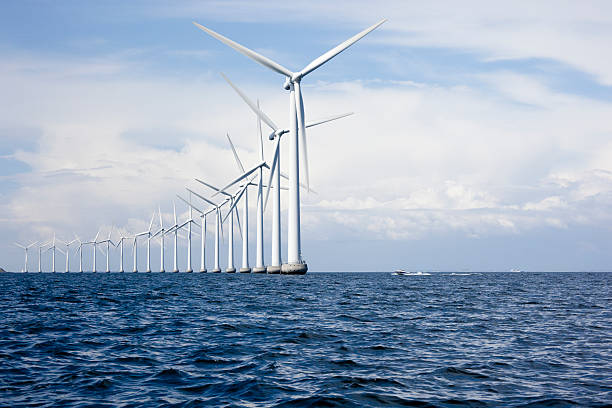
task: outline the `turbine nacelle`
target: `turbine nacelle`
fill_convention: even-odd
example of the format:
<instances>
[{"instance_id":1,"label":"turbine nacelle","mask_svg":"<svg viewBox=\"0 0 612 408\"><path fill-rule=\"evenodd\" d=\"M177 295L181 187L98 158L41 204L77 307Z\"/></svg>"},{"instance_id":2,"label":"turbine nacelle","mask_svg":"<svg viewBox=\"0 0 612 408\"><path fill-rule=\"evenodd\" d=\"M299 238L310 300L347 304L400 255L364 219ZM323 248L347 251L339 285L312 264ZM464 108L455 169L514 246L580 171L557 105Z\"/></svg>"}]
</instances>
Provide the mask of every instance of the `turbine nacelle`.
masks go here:
<instances>
[{"instance_id":1,"label":"turbine nacelle","mask_svg":"<svg viewBox=\"0 0 612 408\"><path fill-rule=\"evenodd\" d=\"M286 90L290 90L291 84L291 78L289 77L287 77L283 85L283 88Z\"/></svg>"}]
</instances>

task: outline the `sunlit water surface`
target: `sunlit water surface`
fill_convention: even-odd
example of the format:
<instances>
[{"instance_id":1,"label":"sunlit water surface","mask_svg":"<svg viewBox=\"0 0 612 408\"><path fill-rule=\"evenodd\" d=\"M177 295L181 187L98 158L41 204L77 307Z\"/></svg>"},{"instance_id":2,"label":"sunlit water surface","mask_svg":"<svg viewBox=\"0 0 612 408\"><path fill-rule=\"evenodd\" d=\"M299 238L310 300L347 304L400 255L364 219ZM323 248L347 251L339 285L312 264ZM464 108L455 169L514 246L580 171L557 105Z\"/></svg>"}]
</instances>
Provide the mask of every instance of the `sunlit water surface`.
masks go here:
<instances>
[{"instance_id":1,"label":"sunlit water surface","mask_svg":"<svg viewBox=\"0 0 612 408\"><path fill-rule=\"evenodd\" d=\"M612 314L611 273L500 273L464 274L436 273L429 276L394 276L390 274L330 273L301 276L160 273L11 274L0 274L0 405L17 406L275 406L599 406L612 403Z\"/></svg>"}]
</instances>

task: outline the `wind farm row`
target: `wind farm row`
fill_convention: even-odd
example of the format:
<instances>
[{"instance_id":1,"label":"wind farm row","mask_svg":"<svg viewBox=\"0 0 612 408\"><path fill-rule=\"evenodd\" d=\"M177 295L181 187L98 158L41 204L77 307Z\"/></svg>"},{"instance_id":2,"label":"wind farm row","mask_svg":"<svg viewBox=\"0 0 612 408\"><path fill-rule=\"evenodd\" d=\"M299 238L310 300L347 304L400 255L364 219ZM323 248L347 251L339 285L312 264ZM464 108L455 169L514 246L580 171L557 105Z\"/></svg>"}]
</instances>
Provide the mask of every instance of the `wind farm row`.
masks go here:
<instances>
[{"instance_id":1,"label":"wind farm row","mask_svg":"<svg viewBox=\"0 0 612 408\"><path fill-rule=\"evenodd\" d=\"M224 271L228 273L238 272L234 263L234 232L236 225L241 236L242 256L239 273L306 274L308 267L301 250L300 193L312 191L310 183L306 129L350 116L353 112L338 114L312 121L306 121L301 81L309 74L383 24L385 19L360 32L312 61L299 71L292 71L280 64L206 27L194 22L195 26L214 38L256 62L284 77L283 89L289 92L289 124L285 127L278 126L261 108L259 101L249 97L225 75L221 74L225 80L257 117L257 147L259 162L249 168L245 168L229 135L226 135L236 165L241 174L220 188L201 178L195 178L200 189L187 188L188 197L176 195L188 207L188 218L179 224L176 211L176 203L173 202L174 224L164 227L161 206L151 217L148 230L121 235L114 240L112 227L106 238L100 237L100 229L92 240L83 241L76 234L70 240L60 240L55 237L46 242L34 242L27 244L15 244L25 251L24 273L29 271L28 252L33 248L38 250L38 272L42 272L42 253L50 253L52 258L51 266L52 272L56 272L56 251L65 256L65 271L70 272L70 258L78 255L78 272L84 272L83 257L84 248L91 247L92 259L91 272L97 272L97 255L100 250L106 259L106 272L110 272L112 250L119 257L118 272L124 272L126 268L124 248L127 242L131 247L132 265L131 270L138 273L138 256L139 240L146 239L146 272L151 272L151 241L159 239L160 246L160 271L165 272L165 240L167 236L173 237L173 271L178 273L178 238L186 239L187 249L186 272L192 272L192 236L198 234L200 238L200 272L207 272L207 218L214 217L214 251L212 272L222 272L220 261L220 247L224 237L224 224L227 231L227 263ZM255 264L251 267L249 261L249 189L256 189L255 224L256 228L255 247ZM281 190L287 190L287 260L283 263L281 257ZM269 263L264 265L264 216L270 197L272 203ZM273 154L271 160L265 159L262 122L271 129L267 139L273 143ZM288 139L288 175L281 171L281 140ZM159 221L158 230L152 230L157 217ZM281 179L285 179L288 185L281 185ZM195 211L199 216L199 222L193 215ZM200 228L198 233L193 227Z\"/></svg>"}]
</instances>

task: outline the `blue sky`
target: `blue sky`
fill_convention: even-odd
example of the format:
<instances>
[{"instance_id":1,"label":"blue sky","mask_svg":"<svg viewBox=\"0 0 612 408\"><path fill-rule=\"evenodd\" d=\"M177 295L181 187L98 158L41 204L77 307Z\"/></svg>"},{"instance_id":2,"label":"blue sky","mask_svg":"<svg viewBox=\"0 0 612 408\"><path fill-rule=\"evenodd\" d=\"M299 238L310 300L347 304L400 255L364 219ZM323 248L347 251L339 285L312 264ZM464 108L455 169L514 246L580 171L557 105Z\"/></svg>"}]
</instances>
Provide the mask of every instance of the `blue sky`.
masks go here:
<instances>
[{"instance_id":1,"label":"blue sky","mask_svg":"<svg viewBox=\"0 0 612 408\"><path fill-rule=\"evenodd\" d=\"M303 80L307 116L312 118L354 110L354 116L309 132L311 180L318 193L303 196L303 251L312 270L387 270L396 268L438 270L610 270L612 263L612 62L607 39L612 35L612 7L606 2L517 2L512 4L477 1L464 3L388 1L373 10L370 2L310 2L301 8L283 1L168 2L6 1L0 5L0 157L0 268L21 270L24 252L11 243L71 237L74 233L92 238L98 229L126 235L145 229L152 211L160 205L170 223L173 197L198 176L222 184L238 173L223 134L230 132L245 163L256 163L255 118L217 74L222 70L250 96L261 98L263 107L280 125L287 117L283 79L211 38L190 24L195 20L297 71L323 52L384 17L390 21Z\"/></svg>"}]
</instances>

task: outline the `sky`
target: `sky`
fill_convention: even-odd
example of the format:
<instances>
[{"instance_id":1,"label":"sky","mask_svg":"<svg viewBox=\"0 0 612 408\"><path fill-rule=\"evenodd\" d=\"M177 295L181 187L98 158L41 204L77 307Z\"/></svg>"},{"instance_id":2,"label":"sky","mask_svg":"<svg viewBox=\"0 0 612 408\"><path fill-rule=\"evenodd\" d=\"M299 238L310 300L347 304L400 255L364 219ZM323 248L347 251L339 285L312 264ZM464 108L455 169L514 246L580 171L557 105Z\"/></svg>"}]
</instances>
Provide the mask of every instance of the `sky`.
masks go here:
<instances>
[{"instance_id":1,"label":"sky","mask_svg":"<svg viewBox=\"0 0 612 408\"><path fill-rule=\"evenodd\" d=\"M73 239L75 233L84 241L111 232L113 240L147 230L152 214L161 206L166 226L173 224L173 199L180 220L186 220L187 208L174 197L189 187L210 197L211 193L193 179L198 177L220 186L240 174L224 134L229 133L246 168L258 163L256 117L218 74L223 72L281 126L288 124L288 93L281 87L285 79L208 36L191 24L194 20L296 71L344 40L385 17L388 22L302 80L306 120L352 111L353 116L308 130L310 181L315 193L302 193L302 253L311 271L388 271L398 268L433 271L505 271L515 268L532 271L610 271L612 267L612 56L608 47L612 32L612 3L605 1L431 1L384 1L373 7L370 1L253 2L249 1L52 1L4 0L0 4L0 267L15 272L24 268L24 252L13 243ZM270 258L271 207L265 217L265 259ZM209 219L207 264L212 268L212 223ZM181 238L178 265L185 269L186 245ZM166 240L166 270L172 268L171 239ZM153 243L153 269L159 269L159 241ZM194 237L194 265L199 265L199 237ZM251 196L250 232L254 232L254 192ZM29 270L37 269L36 248L30 254ZM144 239L139 250L139 269L144 269ZM43 253L43 269L50 270L50 252ZM236 265L240 265L240 239L235 239ZM272 142L265 141L266 159L271 160ZM85 265L91 264L91 248L84 250ZM118 253L112 252L111 267L117 269ZM286 224L283 219L283 247L286 254ZM126 249L126 267L131 264L131 249ZM254 259L254 237L251 233L251 263ZM104 269L103 255L98 256L98 269ZM58 256L58 269L64 269L63 258ZM78 264L71 251L72 269ZM221 267L226 266L224 246Z\"/></svg>"}]
</instances>

